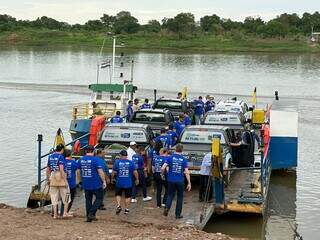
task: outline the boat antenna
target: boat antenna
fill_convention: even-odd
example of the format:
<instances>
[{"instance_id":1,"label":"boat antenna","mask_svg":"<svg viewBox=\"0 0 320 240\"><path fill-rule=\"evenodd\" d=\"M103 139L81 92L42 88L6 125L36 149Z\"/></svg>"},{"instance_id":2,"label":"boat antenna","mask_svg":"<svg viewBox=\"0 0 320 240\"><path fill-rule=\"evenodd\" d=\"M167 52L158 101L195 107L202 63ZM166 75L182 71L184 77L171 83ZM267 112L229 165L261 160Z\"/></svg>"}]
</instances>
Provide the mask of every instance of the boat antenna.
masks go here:
<instances>
[{"instance_id":1,"label":"boat antenna","mask_svg":"<svg viewBox=\"0 0 320 240\"><path fill-rule=\"evenodd\" d=\"M99 81L100 63L101 59L103 50L105 45L106 37L105 37L103 41L102 45L100 49L100 51L97 62L97 85Z\"/></svg>"},{"instance_id":2,"label":"boat antenna","mask_svg":"<svg viewBox=\"0 0 320 240\"><path fill-rule=\"evenodd\" d=\"M114 34L113 39L113 48L112 63L112 71L111 76L110 83L111 85L111 81L114 79L115 67L115 62L116 46L116 37Z\"/></svg>"}]
</instances>

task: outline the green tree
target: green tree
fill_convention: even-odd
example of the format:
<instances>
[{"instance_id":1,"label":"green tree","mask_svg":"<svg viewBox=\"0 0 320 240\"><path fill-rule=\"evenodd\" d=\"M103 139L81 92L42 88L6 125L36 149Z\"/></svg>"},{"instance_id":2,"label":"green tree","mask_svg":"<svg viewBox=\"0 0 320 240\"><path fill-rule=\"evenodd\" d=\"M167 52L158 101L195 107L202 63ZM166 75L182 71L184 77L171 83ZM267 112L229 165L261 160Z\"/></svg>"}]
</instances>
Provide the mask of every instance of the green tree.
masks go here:
<instances>
[{"instance_id":1,"label":"green tree","mask_svg":"<svg viewBox=\"0 0 320 240\"><path fill-rule=\"evenodd\" d=\"M151 20L147 22L149 23L144 26L145 30L146 31L148 32L159 33L161 29L161 25L159 21L155 20Z\"/></svg>"},{"instance_id":2,"label":"green tree","mask_svg":"<svg viewBox=\"0 0 320 240\"><path fill-rule=\"evenodd\" d=\"M178 34L179 35L179 39L183 38L183 36L187 34L191 34L195 29L195 22L194 15L190 13L181 13L172 18L167 19L163 19L163 26L168 29L168 30Z\"/></svg>"},{"instance_id":3,"label":"green tree","mask_svg":"<svg viewBox=\"0 0 320 240\"><path fill-rule=\"evenodd\" d=\"M265 24L263 20L260 17L256 18L252 17L249 17L245 18L243 26L246 31L250 33L257 33L259 28L260 30L262 25L263 27Z\"/></svg>"},{"instance_id":4,"label":"green tree","mask_svg":"<svg viewBox=\"0 0 320 240\"><path fill-rule=\"evenodd\" d=\"M116 34L123 33L135 33L139 31L140 26L137 19L135 17L131 16L131 13L126 11L122 11L117 14L116 19L114 23L114 31Z\"/></svg>"},{"instance_id":5,"label":"green tree","mask_svg":"<svg viewBox=\"0 0 320 240\"><path fill-rule=\"evenodd\" d=\"M116 19L116 17L111 15L106 14L102 14L104 15L100 18L101 21L108 30L112 30L114 26Z\"/></svg>"},{"instance_id":6,"label":"green tree","mask_svg":"<svg viewBox=\"0 0 320 240\"><path fill-rule=\"evenodd\" d=\"M265 36L270 37L277 37L282 38L280 37L285 37L288 33L289 32L287 26L278 21L274 19L270 21L269 21L266 26L262 29L259 31L262 31Z\"/></svg>"},{"instance_id":7,"label":"green tree","mask_svg":"<svg viewBox=\"0 0 320 240\"><path fill-rule=\"evenodd\" d=\"M221 22L221 21L220 17L214 14L210 16L207 15L201 18L200 21L200 25L201 29L205 32L212 32L216 30L216 26L220 24Z\"/></svg>"},{"instance_id":8,"label":"green tree","mask_svg":"<svg viewBox=\"0 0 320 240\"><path fill-rule=\"evenodd\" d=\"M86 22L84 26L85 29L89 31L99 31L105 28L105 26L103 24L100 20L90 20Z\"/></svg>"}]
</instances>

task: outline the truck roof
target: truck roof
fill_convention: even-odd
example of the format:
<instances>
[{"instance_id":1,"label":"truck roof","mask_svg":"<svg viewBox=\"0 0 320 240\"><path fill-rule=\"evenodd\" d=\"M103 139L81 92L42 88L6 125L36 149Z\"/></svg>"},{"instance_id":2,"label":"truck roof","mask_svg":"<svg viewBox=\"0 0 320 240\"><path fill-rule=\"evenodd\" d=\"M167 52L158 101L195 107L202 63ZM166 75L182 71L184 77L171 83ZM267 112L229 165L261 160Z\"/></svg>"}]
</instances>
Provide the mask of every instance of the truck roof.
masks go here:
<instances>
[{"instance_id":1,"label":"truck roof","mask_svg":"<svg viewBox=\"0 0 320 240\"><path fill-rule=\"evenodd\" d=\"M146 128L144 129L148 128L148 125L147 124L135 123L109 123L108 122L107 127L120 127L135 128Z\"/></svg>"}]
</instances>

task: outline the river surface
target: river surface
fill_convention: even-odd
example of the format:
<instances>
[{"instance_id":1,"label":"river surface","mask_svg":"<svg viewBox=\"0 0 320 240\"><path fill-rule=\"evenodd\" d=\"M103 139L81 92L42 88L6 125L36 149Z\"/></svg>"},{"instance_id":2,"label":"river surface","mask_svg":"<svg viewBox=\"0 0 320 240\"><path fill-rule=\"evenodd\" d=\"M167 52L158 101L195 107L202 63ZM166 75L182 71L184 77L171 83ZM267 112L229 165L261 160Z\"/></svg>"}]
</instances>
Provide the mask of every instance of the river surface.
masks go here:
<instances>
[{"instance_id":1,"label":"river surface","mask_svg":"<svg viewBox=\"0 0 320 240\"><path fill-rule=\"evenodd\" d=\"M320 239L320 152L319 143L320 129L319 125L320 117L320 55L274 54L221 54L170 52L155 52L137 51L130 52L122 58L118 58L117 62L124 61L124 68L116 70L116 78L122 71L125 79L130 79L129 62L134 58L134 81L139 88L164 90L175 92L186 86L193 92L230 94L248 96L255 86L258 90L258 96L264 96L263 103L271 102L275 90L279 90L280 98L295 100L299 114L299 165L296 172L278 172L273 174L270 189L268 210L264 218L253 216L248 217L240 215L213 218L206 228L207 231L220 232L237 237L245 237L251 239L294 239L293 229L297 231L306 239ZM55 132L59 126L64 130L66 140L70 139L67 132L71 115L71 108L74 104L87 101L88 96L83 93L70 93L54 86L58 84L77 85L86 85L96 81L97 52L85 49L58 49L31 48L27 49L0 49L0 82L13 83L21 83L19 88L14 85L0 84L0 127L1 131L0 146L0 202L6 203L21 207L25 206L31 187L36 181L36 138L38 133L44 134L44 152L52 146ZM54 84L43 91L37 91L23 86L27 83L42 84ZM100 82L109 82L108 68L100 71Z\"/></svg>"}]
</instances>

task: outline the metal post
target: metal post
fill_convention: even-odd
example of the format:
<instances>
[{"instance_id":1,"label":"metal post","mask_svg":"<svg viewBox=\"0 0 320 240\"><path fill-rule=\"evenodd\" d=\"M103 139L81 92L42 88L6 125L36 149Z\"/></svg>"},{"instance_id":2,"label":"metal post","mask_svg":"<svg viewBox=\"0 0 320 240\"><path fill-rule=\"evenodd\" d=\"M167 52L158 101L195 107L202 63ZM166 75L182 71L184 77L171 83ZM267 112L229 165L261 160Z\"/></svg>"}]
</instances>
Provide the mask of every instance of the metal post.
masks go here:
<instances>
[{"instance_id":1,"label":"metal post","mask_svg":"<svg viewBox=\"0 0 320 240\"><path fill-rule=\"evenodd\" d=\"M42 190L41 189L41 145L43 140L43 136L42 134L38 134L37 143L38 141L38 191Z\"/></svg>"},{"instance_id":2,"label":"metal post","mask_svg":"<svg viewBox=\"0 0 320 240\"><path fill-rule=\"evenodd\" d=\"M133 79L133 74L134 64L134 60L132 60L131 65L131 76L130 81L132 85Z\"/></svg>"},{"instance_id":3,"label":"metal post","mask_svg":"<svg viewBox=\"0 0 320 240\"><path fill-rule=\"evenodd\" d=\"M260 165L261 169L260 172L261 170L260 176L261 192L262 198L264 198L264 180L265 172L265 168L263 160L264 160L264 154L262 150L261 155L261 161Z\"/></svg>"},{"instance_id":4,"label":"metal post","mask_svg":"<svg viewBox=\"0 0 320 240\"><path fill-rule=\"evenodd\" d=\"M113 49L112 64L112 75L111 79L110 84L111 82L114 78L115 70L115 58L116 42L116 38L114 35L113 40Z\"/></svg>"},{"instance_id":5,"label":"metal post","mask_svg":"<svg viewBox=\"0 0 320 240\"><path fill-rule=\"evenodd\" d=\"M97 64L97 77L96 81L97 80L96 82L98 85L99 81L99 72L100 68L99 70L100 66L101 65Z\"/></svg>"},{"instance_id":6,"label":"metal post","mask_svg":"<svg viewBox=\"0 0 320 240\"><path fill-rule=\"evenodd\" d=\"M157 89L154 89L154 102L156 102L157 98Z\"/></svg>"}]
</instances>

